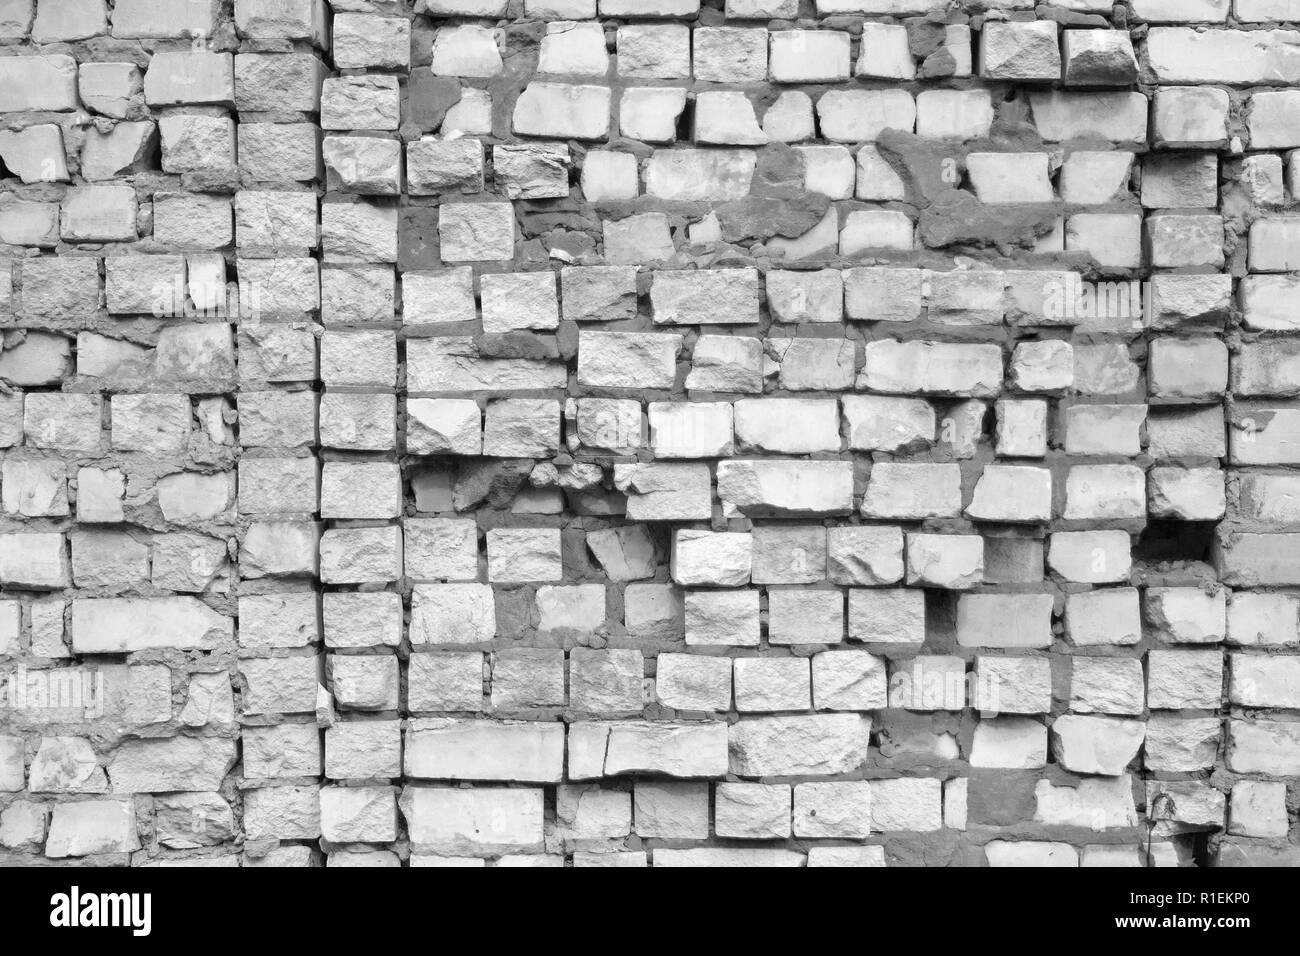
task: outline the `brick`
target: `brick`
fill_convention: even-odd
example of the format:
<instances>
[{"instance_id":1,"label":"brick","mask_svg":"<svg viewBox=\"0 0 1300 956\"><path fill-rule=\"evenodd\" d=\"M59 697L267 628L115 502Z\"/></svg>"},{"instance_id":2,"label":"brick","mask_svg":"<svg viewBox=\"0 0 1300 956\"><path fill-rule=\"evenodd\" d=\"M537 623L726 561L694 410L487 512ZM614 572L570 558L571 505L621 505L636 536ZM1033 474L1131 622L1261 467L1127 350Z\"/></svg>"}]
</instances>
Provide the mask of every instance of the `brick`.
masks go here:
<instances>
[{"instance_id":1,"label":"brick","mask_svg":"<svg viewBox=\"0 0 1300 956\"><path fill-rule=\"evenodd\" d=\"M781 83L831 82L848 79L850 68L850 36L846 33L835 31L816 31L791 30L772 32L771 37L770 75L773 81Z\"/></svg>"},{"instance_id":2,"label":"brick","mask_svg":"<svg viewBox=\"0 0 1300 956\"><path fill-rule=\"evenodd\" d=\"M741 712L763 712L787 710L806 710L810 705L810 679L809 662L803 658L745 659L735 661L734 678L737 710Z\"/></svg>"},{"instance_id":3,"label":"brick","mask_svg":"<svg viewBox=\"0 0 1300 956\"><path fill-rule=\"evenodd\" d=\"M805 462L732 459L720 462L717 469L718 498L747 515L777 517L847 514L852 508L851 470L847 461Z\"/></svg>"},{"instance_id":4,"label":"brick","mask_svg":"<svg viewBox=\"0 0 1300 956\"><path fill-rule=\"evenodd\" d=\"M1036 719L1027 717L999 717L994 719L981 719L976 727L970 758L972 768L987 768L1023 770L1040 768L1046 766L1048 741L1046 727Z\"/></svg>"},{"instance_id":5,"label":"brick","mask_svg":"<svg viewBox=\"0 0 1300 956\"><path fill-rule=\"evenodd\" d=\"M1071 665L1070 704L1072 712L1129 715L1141 715L1144 706L1143 673L1141 662L1134 659L1109 659L1086 657L1074 657Z\"/></svg>"},{"instance_id":6,"label":"brick","mask_svg":"<svg viewBox=\"0 0 1300 956\"><path fill-rule=\"evenodd\" d=\"M1265 657L1238 652L1229 655L1230 670L1229 699L1233 702L1247 706L1293 708L1300 693L1300 656L1289 655Z\"/></svg>"},{"instance_id":7,"label":"brick","mask_svg":"<svg viewBox=\"0 0 1300 956\"><path fill-rule=\"evenodd\" d=\"M1222 733L1222 723L1218 717L1196 717L1186 718L1152 713L1148 718L1147 734L1144 744L1144 764L1150 770L1190 771L1199 770L1213 765L1218 752Z\"/></svg>"},{"instance_id":8,"label":"brick","mask_svg":"<svg viewBox=\"0 0 1300 956\"><path fill-rule=\"evenodd\" d=\"M550 137L565 137L590 140L603 138L608 133L610 92L608 87L591 85L533 82L524 90L516 104L511 125L517 134Z\"/></svg>"},{"instance_id":9,"label":"brick","mask_svg":"<svg viewBox=\"0 0 1300 956\"><path fill-rule=\"evenodd\" d=\"M1145 734L1145 724L1141 721L1109 717L1080 716L1071 714L1057 717L1051 727L1052 752L1058 762L1072 772L1119 776L1137 753Z\"/></svg>"},{"instance_id":10,"label":"brick","mask_svg":"<svg viewBox=\"0 0 1300 956\"><path fill-rule=\"evenodd\" d=\"M617 489L628 495L627 514L629 519L643 521L683 520L696 520L708 517L711 513L710 474L707 465L681 462L666 463L616 464L614 471L614 484Z\"/></svg>"},{"instance_id":11,"label":"brick","mask_svg":"<svg viewBox=\"0 0 1300 956\"><path fill-rule=\"evenodd\" d=\"M1051 707L1051 674L1050 661L1040 657L997 657L980 655L976 660L974 706L981 711L991 714L1036 714L1049 712Z\"/></svg>"},{"instance_id":12,"label":"brick","mask_svg":"<svg viewBox=\"0 0 1300 956\"><path fill-rule=\"evenodd\" d=\"M651 402L647 409L651 448L658 459L687 459L723 457L733 452L733 407L727 403L671 403Z\"/></svg>"},{"instance_id":13,"label":"brick","mask_svg":"<svg viewBox=\"0 0 1300 956\"><path fill-rule=\"evenodd\" d=\"M966 704L965 675L964 662L958 657L947 655L922 655L905 662L891 665L890 674L889 702L891 707L917 711L960 711Z\"/></svg>"},{"instance_id":14,"label":"brick","mask_svg":"<svg viewBox=\"0 0 1300 956\"><path fill-rule=\"evenodd\" d=\"M1294 629L1300 610L1300 601L1288 594L1241 591L1232 593L1227 610L1227 642L1239 646L1291 644L1300 640L1300 633Z\"/></svg>"},{"instance_id":15,"label":"brick","mask_svg":"<svg viewBox=\"0 0 1300 956\"><path fill-rule=\"evenodd\" d=\"M862 507L862 515L875 518L890 518L919 519L957 515L960 509L960 474L956 465L879 463L872 468Z\"/></svg>"},{"instance_id":16,"label":"brick","mask_svg":"<svg viewBox=\"0 0 1300 956\"><path fill-rule=\"evenodd\" d=\"M798 526L764 525L755 528L752 534L752 579L754 583L771 584L815 583L826 577L827 537L826 529L816 526L802 527Z\"/></svg>"},{"instance_id":17,"label":"brick","mask_svg":"<svg viewBox=\"0 0 1300 956\"><path fill-rule=\"evenodd\" d=\"M1057 25L1051 21L987 23L982 31L979 70L981 76L991 79L1012 80L1055 80L1061 76L1061 54L1059 46Z\"/></svg>"},{"instance_id":18,"label":"brick","mask_svg":"<svg viewBox=\"0 0 1300 956\"><path fill-rule=\"evenodd\" d=\"M1228 722L1227 766L1236 773L1258 773L1277 776L1293 776L1300 767L1300 762L1297 758L1297 729L1293 723L1266 719L1249 720L1233 719Z\"/></svg>"},{"instance_id":19,"label":"brick","mask_svg":"<svg viewBox=\"0 0 1300 956\"><path fill-rule=\"evenodd\" d=\"M729 731L731 771L739 776L783 776L845 773L856 769L867 756L867 725L860 716L849 714L748 718L732 725Z\"/></svg>"},{"instance_id":20,"label":"brick","mask_svg":"<svg viewBox=\"0 0 1300 956\"><path fill-rule=\"evenodd\" d=\"M732 591L687 591L684 597L685 621L685 638L688 645L717 646L758 646L760 633L759 596L757 590L736 590Z\"/></svg>"},{"instance_id":21,"label":"brick","mask_svg":"<svg viewBox=\"0 0 1300 956\"><path fill-rule=\"evenodd\" d=\"M975 486L972 501L965 507L966 514L978 520L999 521L1017 523L1031 523L1047 521L1052 517L1052 492L1051 473L1045 469L1023 466L989 464L984 468Z\"/></svg>"},{"instance_id":22,"label":"brick","mask_svg":"<svg viewBox=\"0 0 1300 956\"><path fill-rule=\"evenodd\" d=\"M900 529L896 527L859 526L830 528L827 532L827 569L829 579L835 584L866 585L889 584L900 582L903 575L903 537Z\"/></svg>"},{"instance_id":23,"label":"brick","mask_svg":"<svg viewBox=\"0 0 1300 956\"><path fill-rule=\"evenodd\" d=\"M792 391L822 391L846 389L852 386L856 351L852 342L828 339L795 338L769 340L771 349L780 360L779 384Z\"/></svg>"},{"instance_id":24,"label":"brick","mask_svg":"<svg viewBox=\"0 0 1300 956\"><path fill-rule=\"evenodd\" d=\"M685 654L661 654L658 658L655 684L657 697L665 706L684 711L728 711L732 701L732 661L724 657L708 657Z\"/></svg>"},{"instance_id":25,"label":"brick","mask_svg":"<svg viewBox=\"0 0 1300 956\"><path fill-rule=\"evenodd\" d=\"M1218 590L1210 593L1191 587L1151 587L1144 594L1144 617L1147 623L1162 640L1171 643L1218 643L1224 639L1226 626L1226 591Z\"/></svg>"},{"instance_id":26,"label":"brick","mask_svg":"<svg viewBox=\"0 0 1300 956\"><path fill-rule=\"evenodd\" d=\"M1285 803L1285 784L1280 782L1242 780L1235 783L1231 791L1230 816L1227 832L1246 836L1275 838L1285 837L1288 827Z\"/></svg>"},{"instance_id":27,"label":"brick","mask_svg":"<svg viewBox=\"0 0 1300 956\"><path fill-rule=\"evenodd\" d=\"M234 741L220 738L177 737L168 739L128 741L116 750L107 768L115 793L141 793L167 791L206 791L216 789L236 759Z\"/></svg>"},{"instance_id":28,"label":"brick","mask_svg":"<svg viewBox=\"0 0 1300 956\"><path fill-rule=\"evenodd\" d=\"M854 640L872 643L922 644L925 638L925 609L924 592L919 589L852 589L849 595L849 637Z\"/></svg>"},{"instance_id":29,"label":"brick","mask_svg":"<svg viewBox=\"0 0 1300 956\"><path fill-rule=\"evenodd\" d=\"M483 706L483 654L476 652L443 652L435 654L416 654L410 660L408 670L408 707L412 712L429 711L477 711Z\"/></svg>"},{"instance_id":30,"label":"brick","mask_svg":"<svg viewBox=\"0 0 1300 956\"><path fill-rule=\"evenodd\" d=\"M447 718L422 718L410 723L406 734L404 765L407 776L419 779L447 780L462 779L533 782L555 782L560 780L564 753L564 729L558 724L451 719Z\"/></svg>"},{"instance_id":31,"label":"brick","mask_svg":"<svg viewBox=\"0 0 1300 956\"><path fill-rule=\"evenodd\" d=\"M397 839L397 812L396 791L387 787L325 787L320 790L321 833L324 839L341 843L366 841L379 842Z\"/></svg>"},{"instance_id":32,"label":"brick","mask_svg":"<svg viewBox=\"0 0 1300 956\"><path fill-rule=\"evenodd\" d=\"M719 836L750 839L787 839L791 833L791 809L792 793L790 785L775 784L724 783L715 787L715 829Z\"/></svg>"},{"instance_id":33,"label":"brick","mask_svg":"<svg viewBox=\"0 0 1300 956\"><path fill-rule=\"evenodd\" d=\"M977 535L949 535L916 533L907 535L907 585L962 590L983 582L984 540Z\"/></svg>"},{"instance_id":34,"label":"brick","mask_svg":"<svg viewBox=\"0 0 1300 956\"><path fill-rule=\"evenodd\" d=\"M988 594L965 594L959 598L957 608L957 639L960 646L1029 648L1050 646L1051 640L1050 622L1053 602L1050 595L1034 594Z\"/></svg>"},{"instance_id":35,"label":"brick","mask_svg":"<svg viewBox=\"0 0 1300 956\"><path fill-rule=\"evenodd\" d=\"M641 652L636 650L594 650L576 648L570 654L569 669L570 705L576 710L596 714L636 714L641 711L643 702L642 681L643 665Z\"/></svg>"},{"instance_id":36,"label":"brick","mask_svg":"<svg viewBox=\"0 0 1300 956\"><path fill-rule=\"evenodd\" d=\"M757 847L721 848L706 847L691 849L672 849L662 848L655 851L655 867L795 867L804 865L805 856L797 852L775 848Z\"/></svg>"},{"instance_id":37,"label":"brick","mask_svg":"<svg viewBox=\"0 0 1300 956\"><path fill-rule=\"evenodd\" d=\"M587 779L593 776L613 776L626 773L649 773L680 778L721 777L727 770L727 729L721 722L650 722L626 721L612 724L573 724L570 729L568 775L570 779Z\"/></svg>"},{"instance_id":38,"label":"brick","mask_svg":"<svg viewBox=\"0 0 1300 956\"><path fill-rule=\"evenodd\" d=\"M438 852L487 856L507 852L531 853L541 850L543 837L543 790L531 788L485 788L461 789L442 787L408 787L403 791L400 804L413 844Z\"/></svg>"},{"instance_id":39,"label":"brick","mask_svg":"<svg viewBox=\"0 0 1300 956\"><path fill-rule=\"evenodd\" d=\"M827 651L815 655L812 661L812 690L814 707L819 710L850 710L857 711L881 709L887 705L887 679L883 660L863 651L847 650L843 651Z\"/></svg>"},{"instance_id":40,"label":"brick","mask_svg":"<svg viewBox=\"0 0 1300 956\"><path fill-rule=\"evenodd\" d=\"M1150 67L1159 83L1219 83L1244 85L1274 82L1294 82L1300 75L1300 62L1294 56L1294 31L1272 30L1263 32L1228 30L1200 32L1184 27L1153 27L1146 38ZM1240 63L1240 69L1228 69L1227 63Z\"/></svg>"},{"instance_id":41,"label":"brick","mask_svg":"<svg viewBox=\"0 0 1300 956\"><path fill-rule=\"evenodd\" d=\"M658 199L693 201L724 201L744 198L749 192L757 161L753 151L731 149L709 150L682 149L678 150L655 150L645 170L645 194Z\"/></svg>"},{"instance_id":42,"label":"brick","mask_svg":"<svg viewBox=\"0 0 1300 956\"><path fill-rule=\"evenodd\" d=\"M820 589L804 591L783 588L779 590L771 589L768 593L768 639L770 644L799 644L838 643L842 640L844 631L844 603L841 591Z\"/></svg>"},{"instance_id":43,"label":"brick","mask_svg":"<svg viewBox=\"0 0 1300 956\"><path fill-rule=\"evenodd\" d=\"M45 846L45 855L57 859L88 856L100 853L129 853L139 848L140 842L137 833L134 806L131 800L92 800L73 803L57 803L51 812L48 836Z\"/></svg>"},{"instance_id":44,"label":"brick","mask_svg":"<svg viewBox=\"0 0 1300 956\"><path fill-rule=\"evenodd\" d=\"M860 375L860 381L868 390L878 392L917 392L929 394L987 396L996 394L1002 379L1001 352L992 346L882 340L869 343L866 349L866 363Z\"/></svg>"},{"instance_id":45,"label":"brick","mask_svg":"<svg viewBox=\"0 0 1300 956\"><path fill-rule=\"evenodd\" d=\"M889 832L896 831L932 831L942 828L942 782L935 778L916 777L873 781L870 786L870 815L873 829Z\"/></svg>"}]
</instances>

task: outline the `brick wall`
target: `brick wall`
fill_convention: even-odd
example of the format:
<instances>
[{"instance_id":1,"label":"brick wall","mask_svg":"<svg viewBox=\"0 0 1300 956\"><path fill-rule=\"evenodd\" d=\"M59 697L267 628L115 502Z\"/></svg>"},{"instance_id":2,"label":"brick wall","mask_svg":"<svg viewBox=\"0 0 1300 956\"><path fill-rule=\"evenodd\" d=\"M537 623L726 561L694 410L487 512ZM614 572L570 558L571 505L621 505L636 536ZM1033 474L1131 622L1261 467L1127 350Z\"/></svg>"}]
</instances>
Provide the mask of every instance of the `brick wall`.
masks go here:
<instances>
[{"instance_id":1,"label":"brick wall","mask_svg":"<svg viewBox=\"0 0 1300 956\"><path fill-rule=\"evenodd\" d=\"M704 0L0 0L0 861L150 865L1232 865L1300 862L1300 312L1300 3L1295 0Z\"/></svg>"}]
</instances>

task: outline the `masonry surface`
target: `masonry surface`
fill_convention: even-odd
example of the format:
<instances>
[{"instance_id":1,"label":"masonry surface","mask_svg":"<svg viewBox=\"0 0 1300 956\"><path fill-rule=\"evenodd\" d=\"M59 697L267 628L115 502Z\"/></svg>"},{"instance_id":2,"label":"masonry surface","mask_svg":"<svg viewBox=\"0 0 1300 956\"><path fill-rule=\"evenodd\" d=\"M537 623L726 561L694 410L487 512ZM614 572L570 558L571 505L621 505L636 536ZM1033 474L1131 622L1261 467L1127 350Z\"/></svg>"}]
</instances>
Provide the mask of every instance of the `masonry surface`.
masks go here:
<instances>
[{"instance_id":1,"label":"masonry surface","mask_svg":"<svg viewBox=\"0 0 1300 956\"><path fill-rule=\"evenodd\" d=\"M1300 0L563 0L0 0L0 864L380 866L1214 866L1300 863Z\"/></svg>"}]
</instances>

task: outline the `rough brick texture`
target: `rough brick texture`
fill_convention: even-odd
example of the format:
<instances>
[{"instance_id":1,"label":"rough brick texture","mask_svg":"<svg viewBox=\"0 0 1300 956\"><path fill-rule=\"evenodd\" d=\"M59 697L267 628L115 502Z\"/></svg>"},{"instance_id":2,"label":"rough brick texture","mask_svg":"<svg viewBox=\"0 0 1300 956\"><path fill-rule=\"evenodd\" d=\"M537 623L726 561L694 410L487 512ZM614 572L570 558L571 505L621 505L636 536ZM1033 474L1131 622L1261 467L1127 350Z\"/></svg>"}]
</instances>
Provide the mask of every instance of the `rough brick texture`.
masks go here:
<instances>
[{"instance_id":1,"label":"rough brick texture","mask_svg":"<svg viewBox=\"0 0 1300 956\"><path fill-rule=\"evenodd\" d=\"M0 862L249 865L1246 865L1300 862L1300 208L1300 3L1256 0L967 0L0 0Z\"/></svg>"}]
</instances>

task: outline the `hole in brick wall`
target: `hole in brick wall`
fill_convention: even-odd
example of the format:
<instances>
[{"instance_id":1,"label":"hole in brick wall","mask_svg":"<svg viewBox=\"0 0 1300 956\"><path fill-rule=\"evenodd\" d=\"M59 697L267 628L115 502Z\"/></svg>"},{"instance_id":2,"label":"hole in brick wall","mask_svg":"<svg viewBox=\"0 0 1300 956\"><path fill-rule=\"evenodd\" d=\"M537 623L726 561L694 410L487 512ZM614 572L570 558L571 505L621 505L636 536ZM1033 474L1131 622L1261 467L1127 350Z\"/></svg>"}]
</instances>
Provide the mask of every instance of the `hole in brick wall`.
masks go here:
<instances>
[{"instance_id":1,"label":"hole in brick wall","mask_svg":"<svg viewBox=\"0 0 1300 956\"><path fill-rule=\"evenodd\" d=\"M150 139L146 151L142 160L142 168L151 171L161 171L161 142L159 137L155 136Z\"/></svg>"},{"instance_id":2,"label":"hole in brick wall","mask_svg":"<svg viewBox=\"0 0 1300 956\"><path fill-rule=\"evenodd\" d=\"M1196 867L1207 867L1212 866L1210 844L1211 832L1200 832L1192 835L1192 854Z\"/></svg>"},{"instance_id":3,"label":"hole in brick wall","mask_svg":"<svg viewBox=\"0 0 1300 956\"><path fill-rule=\"evenodd\" d=\"M924 590L925 604L925 642L922 649L922 653L950 653L956 646L957 593L928 587Z\"/></svg>"},{"instance_id":4,"label":"hole in brick wall","mask_svg":"<svg viewBox=\"0 0 1300 956\"><path fill-rule=\"evenodd\" d=\"M694 137L693 127L695 103L693 99L688 98L678 120L676 130L676 136L679 141L688 142L692 141Z\"/></svg>"},{"instance_id":5,"label":"hole in brick wall","mask_svg":"<svg viewBox=\"0 0 1300 956\"><path fill-rule=\"evenodd\" d=\"M1151 521L1139 538L1133 554L1135 560L1147 562L1204 562L1209 560L1216 524L1211 522L1165 521Z\"/></svg>"}]
</instances>

